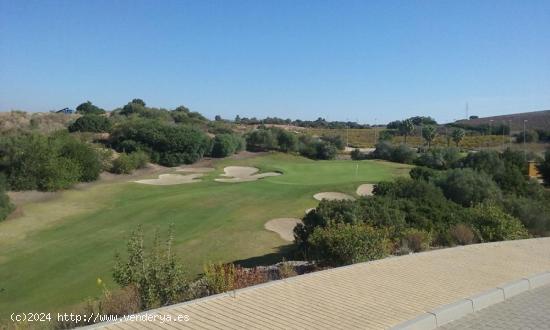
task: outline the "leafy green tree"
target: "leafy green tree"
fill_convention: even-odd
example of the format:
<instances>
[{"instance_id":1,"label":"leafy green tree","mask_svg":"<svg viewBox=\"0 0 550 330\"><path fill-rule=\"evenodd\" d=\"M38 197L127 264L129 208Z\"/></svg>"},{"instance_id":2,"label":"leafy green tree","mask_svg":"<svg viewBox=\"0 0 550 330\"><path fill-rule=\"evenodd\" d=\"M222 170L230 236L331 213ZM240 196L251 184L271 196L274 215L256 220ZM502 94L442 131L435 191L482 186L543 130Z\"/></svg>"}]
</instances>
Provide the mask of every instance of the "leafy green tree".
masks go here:
<instances>
[{"instance_id":1,"label":"leafy green tree","mask_svg":"<svg viewBox=\"0 0 550 330\"><path fill-rule=\"evenodd\" d=\"M458 147L460 143L463 139L465 135L465 130L460 128L456 128L458 129L454 129L452 133L452 139L455 143L457 147Z\"/></svg>"},{"instance_id":2,"label":"leafy green tree","mask_svg":"<svg viewBox=\"0 0 550 330\"><path fill-rule=\"evenodd\" d=\"M404 141L406 145L407 142L407 137L413 133L415 128L413 123L411 119L406 119L400 123L398 127L400 134L404 136Z\"/></svg>"},{"instance_id":3,"label":"leafy green tree","mask_svg":"<svg viewBox=\"0 0 550 330\"><path fill-rule=\"evenodd\" d=\"M437 131L435 127L431 125L429 125L422 128L422 135L428 145L428 148L430 148L432 143L437 135Z\"/></svg>"},{"instance_id":4,"label":"leafy green tree","mask_svg":"<svg viewBox=\"0 0 550 330\"><path fill-rule=\"evenodd\" d=\"M109 132L111 128L111 123L108 118L102 116L96 115L85 115L78 118L75 122L71 124L68 128L70 132L74 132L78 131L83 132Z\"/></svg>"},{"instance_id":5,"label":"leafy green tree","mask_svg":"<svg viewBox=\"0 0 550 330\"><path fill-rule=\"evenodd\" d=\"M132 100L131 103L140 105L144 107L146 106L146 104L142 99L136 98Z\"/></svg>"},{"instance_id":6,"label":"leafy green tree","mask_svg":"<svg viewBox=\"0 0 550 330\"><path fill-rule=\"evenodd\" d=\"M104 114L105 110L98 107L94 105L89 101L83 103L76 107L76 111L81 114L88 115L97 115Z\"/></svg>"},{"instance_id":7,"label":"leafy green tree","mask_svg":"<svg viewBox=\"0 0 550 330\"><path fill-rule=\"evenodd\" d=\"M151 251L145 249L143 230L140 226L132 233L127 243L127 256L123 259L121 255L117 253L115 256L115 265L113 269L113 277L116 283L123 287L134 286L137 290L140 297L143 310L175 303L180 301L188 286L186 278L186 274L183 267L176 258L173 249L173 228L170 226L168 237L164 242L161 241L159 231L155 230L155 236Z\"/></svg>"}]
</instances>

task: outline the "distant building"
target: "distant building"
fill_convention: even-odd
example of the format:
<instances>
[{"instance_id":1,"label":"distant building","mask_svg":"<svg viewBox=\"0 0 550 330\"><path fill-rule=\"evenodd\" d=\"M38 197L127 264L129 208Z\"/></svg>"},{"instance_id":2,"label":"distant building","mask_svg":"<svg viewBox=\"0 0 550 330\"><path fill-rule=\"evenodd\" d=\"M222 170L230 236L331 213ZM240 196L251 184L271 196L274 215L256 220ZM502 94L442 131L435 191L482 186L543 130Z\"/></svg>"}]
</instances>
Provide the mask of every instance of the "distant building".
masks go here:
<instances>
[{"instance_id":1,"label":"distant building","mask_svg":"<svg viewBox=\"0 0 550 330\"><path fill-rule=\"evenodd\" d=\"M537 167L538 163L537 163L533 161L529 161L528 164L528 176L531 178L536 178L540 177L540 174Z\"/></svg>"},{"instance_id":2,"label":"distant building","mask_svg":"<svg viewBox=\"0 0 550 330\"><path fill-rule=\"evenodd\" d=\"M75 112L75 110L69 108L66 108L56 111L56 113L70 114L74 114Z\"/></svg>"}]
</instances>

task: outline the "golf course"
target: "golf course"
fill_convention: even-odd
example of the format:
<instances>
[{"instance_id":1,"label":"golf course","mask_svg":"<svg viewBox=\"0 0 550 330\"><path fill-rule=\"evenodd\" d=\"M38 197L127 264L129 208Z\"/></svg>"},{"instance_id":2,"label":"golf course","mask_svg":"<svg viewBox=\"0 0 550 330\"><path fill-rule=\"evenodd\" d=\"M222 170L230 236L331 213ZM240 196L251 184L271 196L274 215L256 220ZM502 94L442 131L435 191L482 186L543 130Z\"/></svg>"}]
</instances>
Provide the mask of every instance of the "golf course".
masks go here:
<instances>
[{"instance_id":1,"label":"golf course","mask_svg":"<svg viewBox=\"0 0 550 330\"><path fill-rule=\"evenodd\" d=\"M201 272L206 262L240 262L246 265L278 262L284 257L284 247L290 245L276 233L264 229L264 223L275 218L302 218L306 209L314 207L319 203L312 195L322 192L341 192L357 198L356 190L359 185L408 175L409 165L373 160L356 161L346 160L316 161L294 155L278 153L264 153L243 158L233 157L212 161L208 165L215 169L195 176L186 183L168 185L140 184L136 180L156 179L160 174L185 174L168 167L157 167L155 171L131 176L124 175L85 184L55 193L43 193L45 197L18 201L18 211L7 220L0 223L0 313L4 319L8 312L37 312L56 311L69 308L101 293L101 289L96 282L100 277L110 290L118 288L111 278L115 252L124 253L127 238L138 225L142 225L146 236L146 242L151 242L156 227L164 234L170 224L174 225L176 251L190 278ZM228 166L246 166L258 168L260 173L273 172L278 175L262 177L256 181L235 182L216 181Z\"/></svg>"}]
</instances>

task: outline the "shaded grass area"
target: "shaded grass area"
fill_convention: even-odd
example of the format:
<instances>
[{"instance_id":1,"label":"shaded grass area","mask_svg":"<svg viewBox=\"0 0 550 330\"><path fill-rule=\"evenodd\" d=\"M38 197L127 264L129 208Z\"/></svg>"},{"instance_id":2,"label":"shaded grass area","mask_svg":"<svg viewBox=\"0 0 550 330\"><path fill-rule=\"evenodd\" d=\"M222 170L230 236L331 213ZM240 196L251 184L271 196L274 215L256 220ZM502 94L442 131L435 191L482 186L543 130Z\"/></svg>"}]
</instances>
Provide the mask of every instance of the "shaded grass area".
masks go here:
<instances>
[{"instance_id":1,"label":"shaded grass area","mask_svg":"<svg viewBox=\"0 0 550 330\"><path fill-rule=\"evenodd\" d=\"M248 266L280 261L288 245L277 234L264 229L264 223L274 217L302 217L305 209L318 205L311 195L323 191L339 191L353 195L357 186L361 183L389 180L397 175L406 175L409 169L406 165L375 161L315 161L284 154L270 154L264 156L240 160L221 160L215 163L217 170L203 178L203 182L170 186L141 185L123 180L97 183L83 189L66 191L51 200L23 204L23 216L0 223L0 319L6 319L12 311L39 312L65 310L89 297L97 296L102 292L96 285L97 278L102 278L111 289L116 287L111 278L114 252L125 250L125 242L131 231L141 224L150 242L156 227L165 233L172 222L175 227L175 247L180 258L186 266L190 277L200 273L204 264L209 261L238 261ZM245 183L219 183L212 180L228 165L257 166L263 171L280 171L284 175Z\"/></svg>"}]
</instances>

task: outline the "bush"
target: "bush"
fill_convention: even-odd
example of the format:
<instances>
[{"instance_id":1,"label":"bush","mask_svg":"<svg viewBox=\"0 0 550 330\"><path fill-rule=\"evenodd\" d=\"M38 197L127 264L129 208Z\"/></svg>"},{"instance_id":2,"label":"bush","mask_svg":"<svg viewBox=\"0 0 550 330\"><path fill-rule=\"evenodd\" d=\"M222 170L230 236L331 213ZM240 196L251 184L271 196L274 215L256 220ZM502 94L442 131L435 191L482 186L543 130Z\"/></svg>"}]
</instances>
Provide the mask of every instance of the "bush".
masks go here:
<instances>
[{"instance_id":1,"label":"bush","mask_svg":"<svg viewBox=\"0 0 550 330\"><path fill-rule=\"evenodd\" d=\"M4 220L14 209L15 208L13 204L11 203L9 198L5 191L5 185L6 185L4 176L0 172L0 221Z\"/></svg>"},{"instance_id":2,"label":"bush","mask_svg":"<svg viewBox=\"0 0 550 330\"><path fill-rule=\"evenodd\" d=\"M501 209L495 205L490 203L484 203L469 209L468 222L477 230L484 241L494 241L511 240L527 238L529 237L527 230L518 219L506 213Z\"/></svg>"},{"instance_id":3,"label":"bush","mask_svg":"<svg viewBox=\"0 0 550 330\"><path fill-rule=\"evenodd\" d=\"M500 199L500 190L490 176L484 173L475 171L467 168L465 169L456 169L447 171L443 177L437 181L437 185L442 188L444 195L451 200L465 207L478 204L487 200L496 200Z\"/></svg>"},{"instance_id":4,"label":"bush","mask_svg":"<svg viewBox=\"0 0 550 330\"><path fill-rule=\"evenodd\" d=\"M127 243L127 258L123 260L121 256L117 253L115 257L115 265L113 269L113 277L116 283L124 288L130 286L137 290L142 309L145 309L172 304L179 301L184 294L188 285L182 265L178 263L173 253L172 248L173 236L171 227L168 236L165 242L161 242L158 230L155 233L155 237L151 251L149 252L144 249L144 241L142 229L140 225L131 235Z\"/></svg>"},{"instance_id":5,"label":"bush","mask_svg":"<svg viewBox=\"0 0 550 330\"><path fill-rule=\"evenodd\" d=\"M429 233L425 231L412 228L408 228L401 233L401 249L410 250L414 252L420 252L428 249L431 242L431 238Z\"/></svg>"},{"instance_id":6,"label":"bush","mask_svg":"<svg viewBox=\"0 0 550 330\"><path fill-rule=\"evenodd\" d=\"M355 148L357 149L352 150L350 155L352 160L363 160L368 158L366 154L362 153L359 149Z\"/></svg>"},{"instance_id":7,"label":"bush","mask_svg":"<svg viewBox=\"0 0 550 330\"><path fill-rule=\"evenodd\" d=\"M505 198L503 202L505 211L509 214L519 219L522 223L529 231L531 233L538 236L546 236L550 231L550 202L546 199L537 199L536 196L531 195L530 197L518 197L510 195Z\"/></svg>"},{"instance_id":8,"label":"bush","mask_svg":"<svg viewBox=\"0 0 550 330\"><path fill-rule=\"evenodd\" d=\"M334 266L338 266L379 259L385 257L389 252L388 243L383 232L362 224L358 225L342 224L337 224L322 228L320 227L315 229L308 241L310 248L310 257L320 262Z\"/></svg>"},{"instance_id":9,"label":"bush","mask_svg":"<svg viewBox=\"0 0 550 330\"><path fill-rule=\"evenodd\" d=\"M105 110L98 107L94 105L89 101L83 103L76 107L77 114L78 113L80 113L86 115L95 115L104 114Z\"/></svg>"},{"instance_id":10,"label":"bush","mask_svg":"<svg viewBox=\"0 0 550 330\"><path fill-rule=\"evenodd\" d=\"M404 163L412 163L416 157L416 153L414 150L403 144L396 146L387 141L379 141L375 146L375 150L371 153L370 158L380 159L397 162Z\"/></svg>"},{"instance_id":11,"label":"bush","mask_svg":"<svg viewBox=\"0 0 550 330\"><path fill-rule=\"evenodd\" d=\"M195 162L201 158L211 150L211 142L204 132L192 127L171 125L165 124L155 121L135 120L137 121L130 121L114 129L110 141L113 147L120 152L127 151L142 150L151 154L152 161L167 166L175 166L185 163L187 164Z\"/></svg>"},{"instance_id":12,"label":"bush","mask_svg":"<svg viewBox=\"0 0 550 330\"><path fill-rule=\"evenodd\" d=\"M244 143L243 139L239 136L232 134L218 134L213 140L211 156L217 158L226 157L235 153L242 150Z\"/></svg>"},{"instance_id":13,"label":"bush","mask_svg":"<svg viewBox=\"0 0 550 330\"><path fill-rule=\"evenodd\" d=\"M211 294L221 293L267 282L268 278L266 272L256 267L249 269L244 268L240 266L236 266L231 263L226 264L218 263L219 264L209 263L204 267L204 278L208 292Z\"/></svg>"},{"instance_id":14,"label":"bush","mask_svg":"<svg viewBox=\"0 0 550 330\"><path fill-rule=\"evenodd\" d=\"M120 174L131 174L135 169L144 168L149 161L149 156L145 152L141 151L137 151L130 154L123 153L118 156L112 163L111 173Z\"/></svg>"},{"instance_id":15,"label":"bush","mask_svg":"<svg viewBox=\"0 0 550 330\"><path fill-rule=\"evenodd\" d=\"M525 134L522 132L515 135L517 144L518 143L523 143L524 141L524 139L526 143L530 143L537 142L539 141L539 137L537 131L529 130L525 132Z\"/></svg>"},{"instance_id":16,"label":"bush","mask_svg":"<svg viewBox=\"0 0 550 330\"><path fill-rule=\"evenodd\" d=\"M48 137L37 134L18 134L0 138L0 171L5 173L8 187L13 190L31 190L35 189L52 191L67 188L80 181L91 181L97 179L101 170L101 162L95 148L72 137L67 133L59 132Z\"/></svg>"},{"instance_id":17,"label":"bush","mask_svg":"<svg viewBox=\"0 0 550 330\"><path fill-rule=\"evenodd\" d=\"M471 228L467 225L462 223L459 223L452 227L449 231L450 236L451 236L456 244L463 245L468 245L473 243L474 241L475 235Z\"/></svg>"},{"instance_id":18,"label":"bush","mask_svg":"<svg viewBox=\"0 0 550 330\"><path fill-rule=\"evenodd\" d=\"M544 183L546 186L550 186L550 149L545 152L545 157L544 159L537 167L538 170L543 179Z\"/></svg>"},{"instance_id":19,"label":"bush","mask_svg":"<svg viewBox=\"0 0 550 330\"><path fill-rule=\"evenodd\" d=\"M458 149L454 148L433 148L423 153L416 159L415 164L435 169L443 170L452 168L459 160L461 156Z\"/></svg>"},{"instance_id":20,"label":"bush","mask_svg":"<svg viewBox=\"0 0 550 330\"><path fill-rule=\"evenodd\" d=\"M79 118L67 128L71 132L109 132L111 128L111 123L108 118L102 116L96 115L86 115Z\"/></svg>"},{"instance_id":21,"label":"bush","mask_svg":"<svg viewBox=\"0 0 550 330\"><path fill-rule=\"evenodd\" d=\"M277 148L277 142L276 137L272 134L271 130L262 129L258 129L250 133L246 137L246 144L247 150L254 152L265 151L273 150Z\"/></svg>"}]
</instances>

